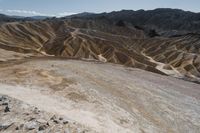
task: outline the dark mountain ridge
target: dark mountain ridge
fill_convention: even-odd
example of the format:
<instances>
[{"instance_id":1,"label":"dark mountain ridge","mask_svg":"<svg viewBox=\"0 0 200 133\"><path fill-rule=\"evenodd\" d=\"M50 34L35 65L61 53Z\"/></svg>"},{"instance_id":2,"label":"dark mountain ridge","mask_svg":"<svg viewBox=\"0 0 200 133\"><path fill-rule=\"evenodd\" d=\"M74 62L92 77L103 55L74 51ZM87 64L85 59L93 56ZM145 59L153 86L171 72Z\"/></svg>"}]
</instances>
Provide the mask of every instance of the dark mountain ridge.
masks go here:
<instances>
[{"instance_id":1,"label":"dark mountain ridge","mask_svg":"<svg viewBox=\"0 0 200 133\"><path fill-rule=\"evenodd\" d=\"M34 16L30 17L18 16L12 16L1 14L0 15L0 23L13 22L20 22L27 21L31 21L42 20L47 19L50 17L44 16Z\"/></svg>"},{"instance_id":2,"label":"dark mountain ridge","mask_svg":"<svg viewBox=\"0 0 200 133\"><path fill-rule=\"evenodd\" d=\"M178 9L162 8L157 8L159 9L151 10L136 10L138 11L128 10L115 11L108 13L102 13L98 14L86 12L60 18L57 19L73 19L77 18L91 20L97 19L95 20L103 19L107 20L114 24L119 22L120 21L136 28L145 30L149 32L151 30L155 30L158 34L163 35L169 35L173 36L179 34L196 33L200 33L200 13L196 13L188 11L186 11ZM34 17L14 17L1 14L0 15L0 22L5 22L26 21L43 20L46 18L49 20L51 18L40 16L39 18L38 16Z\"/></svg>"},{"instance_id":3,"label":"dark mountain ridge","mask_svg":"<svg viewBox=\"0 0 200 133\"><path fill-rule=\"evenodd\" d=\"M92 14L85 15L80 17L80 18L91 19L97 19L104 18L108 19L114 23L118 22L119 21L123 21L129 23L133 26L138 27L136 28L146 29L150 30L153 29L162 34L171 32L172 35L176 33L178 34L182 34L190 32L195 33L199 33L200 31L200 13L196 13L188 11L186 11L178 9L162 8L157 8L159 9L144 11L146 10L140 10L136 11L130 10L114 11L110 13Z\"/></svg>"}]
</instances>

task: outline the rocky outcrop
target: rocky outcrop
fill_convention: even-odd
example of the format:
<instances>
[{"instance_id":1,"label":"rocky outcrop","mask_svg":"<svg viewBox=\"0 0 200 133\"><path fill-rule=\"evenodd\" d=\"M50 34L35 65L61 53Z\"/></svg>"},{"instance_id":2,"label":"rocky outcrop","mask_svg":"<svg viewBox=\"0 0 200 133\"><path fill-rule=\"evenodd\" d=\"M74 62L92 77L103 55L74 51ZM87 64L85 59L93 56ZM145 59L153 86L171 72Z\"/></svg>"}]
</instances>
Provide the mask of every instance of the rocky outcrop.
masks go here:
<instances>
[{"instance_id":1,"label":"rocky outcrop","mask_svg":"<svg viewBox=\"0 0 200 133\"><path fill-rule=\"evenodd\" d=\"M0 132L11 132L16 133L37 132L46 132L44 133L51 132L62 132L67 133L78 132L83 133L86 131L90 132L89 131L88 129L84 129L82 126L77 124L77 123L70 120L64 117L56 115L42 111L36 107L30 105L18 100L4 95L0 95Z\"/></svg>"}]
</instances>

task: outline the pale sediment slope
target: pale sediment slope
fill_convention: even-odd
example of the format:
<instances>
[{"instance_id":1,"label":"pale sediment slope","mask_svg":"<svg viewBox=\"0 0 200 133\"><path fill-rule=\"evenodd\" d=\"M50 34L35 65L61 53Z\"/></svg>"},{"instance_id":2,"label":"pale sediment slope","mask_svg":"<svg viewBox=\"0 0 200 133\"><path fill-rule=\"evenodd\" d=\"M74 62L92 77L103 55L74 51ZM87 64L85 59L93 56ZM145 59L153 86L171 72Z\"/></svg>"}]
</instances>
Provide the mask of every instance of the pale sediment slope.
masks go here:
<instances>
[{"instance_id":1,"label":"pale sediment slope","mask_svg":"<svg viewBox=\"0 0 200 133\"><path fill-rule=\"evenodd\" d=\"M63 115L87 128L90 132L110 133L117 132L121 133L144 132L176 132L185 133L190 132L197 133L200 129L200 89L199 85L170 77L160 75L133 68L124 67L119 65L89 61L66 60L54 59L36 59L24 61L24 63L13 65L8 65L0 68L0 77L1 84L0 89L0 93L16 98L47 112Z\"/></svg>"}]
</instances>

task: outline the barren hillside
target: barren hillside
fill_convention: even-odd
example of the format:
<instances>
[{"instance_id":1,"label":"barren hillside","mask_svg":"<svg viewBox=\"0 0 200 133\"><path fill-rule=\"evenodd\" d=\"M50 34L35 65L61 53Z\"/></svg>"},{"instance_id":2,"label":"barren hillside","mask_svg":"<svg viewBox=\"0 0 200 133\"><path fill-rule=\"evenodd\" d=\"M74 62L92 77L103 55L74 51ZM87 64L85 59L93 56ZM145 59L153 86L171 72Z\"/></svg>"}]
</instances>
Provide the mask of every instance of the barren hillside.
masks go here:
<instances>
[{"instance_id":1,"label":"barren hillside","mask_svg":"<svg viewBox=\"0 0 200 133\"><path fill-rule=\"evenodd\" d=\"M130 11L113 12L106 14L83 14L75 15L64 18L50 18L43 20L36 20L27 21L23 20L2 21L0 24L0 132L10 133L17 132L22 133L31 132L39 132L50 133L48 132L81 133L143 133L148 132L158 133L162 132L167 133L198 133L200 129L200 36L198 29L194 30L198 25L198 14L190 13L183 15L183 11L171 12L172 16L179 14L185 17L182 27L184 31L176 27L177 22L171 23L175 27L163 26L160 13L165 16L169 13L157 12L161 9L147 12L141 11L136 12ZM135 24L139 22L134 21L138 16L141 20L140 26ZM193 18L191 22L187 22L189 18ZM149 18L153 12L154 17ZM130 14L131 13L132 18L128 19ZM144 18L139 16L145 14ZM156 18L159 22L155 23ZM141 21L146 19L150 21Z\"/></svg>"},{"instance_id":2,"label":"barren hillside","mask_svg":"<svg viewBox=\"0 0 200 133\"><path fill-rule=\"evenodd\" d=\"M23 22L5 23L0 26L0 47L3 49L20 53L27 53L36 55L49 56L70 57L79 59L83 58L100 60L106 62L116 63L131 67L134 67L161 74L173 76L197 82L199 82L200 72L200 58L199 54L200 36L199 34L189 34L173 37L155 37L151 38L147 36L143 30L140 30L130 26L119 26L112 23L108 20L104 18L96 20L72 19L62 20L58 19L54 20Z\"/></svg>"},{"instance_id":3,"label":"barren hillside","mask_svg":"<svg viewBox=\"0 0 200 133\"><path fill-rule=\"evenodd\" d=\"M126 67L119 65L90 61L81 61L49 57L47 58L25 59L25 60L13 63L12 61L0 67L1 94L8 95L38 108L43 111L51 113L45 115L44 120L49 121L53 114L67 118L69 122L68 126L72 126L73 121L76 123L73 128L67 128L66 125L52 129L52 128L55 123L50 122L50 126L47 126L44 130L45 132L52 131L55 129L61 129L61 131L68 129L70 130L80 128L82 131L89 132L110 133L115 132L123 133L142 132L179 132L183 133L192 132L197 133L200 129L199 117L200 107L199 102L200 89L199 85L170 77L163 76L138 69ZM2 131L7 131L16 132L15 127L19 126L22 123L27 123L27 121L21 121L23 115L16 118L11 118L9 113L5 113L10 123L14 123L7 129L2 129ZM16 110L11 104L9 106L11 113ZM37 131L40 125L36 124L32 130ZM26 131L26 126L20 129L19 132ZM33 118L40 119L31 113L29 113ZM1 122L6 123L6 121L0 121ZM42 116L46 113L40 114Z\"/></svg>"}]
</instances>

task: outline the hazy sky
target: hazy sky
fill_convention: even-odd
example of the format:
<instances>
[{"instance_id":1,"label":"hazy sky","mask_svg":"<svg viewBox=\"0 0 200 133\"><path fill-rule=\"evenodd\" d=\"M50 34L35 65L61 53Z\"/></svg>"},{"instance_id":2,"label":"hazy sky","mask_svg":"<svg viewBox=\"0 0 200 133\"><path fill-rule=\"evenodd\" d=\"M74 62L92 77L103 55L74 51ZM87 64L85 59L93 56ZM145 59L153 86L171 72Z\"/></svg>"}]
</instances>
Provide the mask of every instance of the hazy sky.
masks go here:
<instances>
[{"instance_id":1,"label":"hazy sky","mask_svg":"<svg viewBox=\"0 0 200 133\"><path fill-rule=\"evenodd\" d=\"M12 15L34 16L37 15L49 15L62 16L71 14L75 13L86 12L94 12L98 13L101 12L105 12L116 11L124 9L130 9L134 10L143 9L149 10L147 9L164 8L177 8L187 10L189 11L200 12L200 0L0 0L0 13L2 13Z\"/></svg>"}]
</instances>

